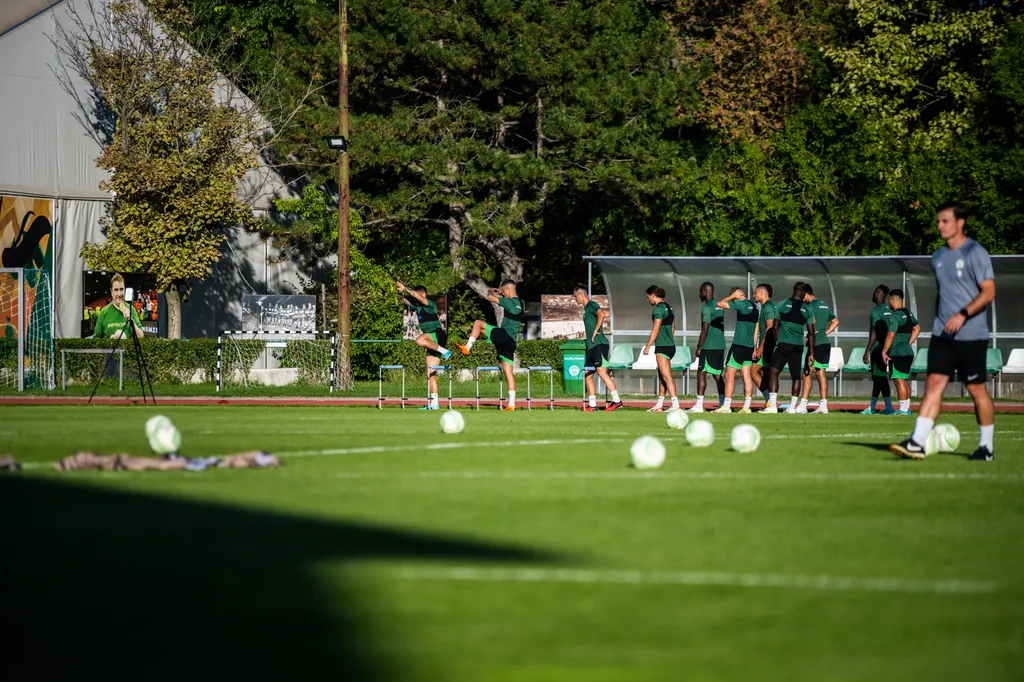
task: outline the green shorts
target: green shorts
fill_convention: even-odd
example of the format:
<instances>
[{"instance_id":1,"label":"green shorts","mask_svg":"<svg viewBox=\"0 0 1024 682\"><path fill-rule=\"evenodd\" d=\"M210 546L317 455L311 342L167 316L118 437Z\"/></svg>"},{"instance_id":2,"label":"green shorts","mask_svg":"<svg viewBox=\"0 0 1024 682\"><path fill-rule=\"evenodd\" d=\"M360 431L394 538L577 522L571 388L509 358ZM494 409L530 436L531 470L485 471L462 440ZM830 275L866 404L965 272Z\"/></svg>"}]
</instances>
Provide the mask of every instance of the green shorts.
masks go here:
<instances>
[{"instance_id":1,"label":"green shorts","mask_svg":"<svg viewBox=\"0 0 1024 682\"><path fill-rule=\"evenodd\" d=\"M485 332L488 341L494 345L499 361L509 364L514 364L514 356L517 344L504 329L489 324L485 324Z\"/></svg>"},{"instance_id":2,"label":"green shorts","mask_svg":"<svg viewBox=\"0 0 1024 682\"><path fill-rule=\"evenodd\" d=\"M904 380L909 379L911 367L913 363L913 355L899 356L891 357L892 378Z\"/></svg>"},{"instance_id":3,"label":"green shorts","mask_svg":"<svg viewBox=\"0 0 1024 682\"><path fill-rule=\"evenodd\" d=\"M821 344L815 346L814 350L815 358L813 365L813 369L817 370L820 369L827 370L829 366L831 347L829 344ZM824 359L824 362L820 362L819 359Z\"/></svg>"},{"instance_id":4,"label":"green shorts","mask_svg":"<svg viewBox=\"0 0 1024 682\"><path fill-rule=\"evenodd\" d=\"M733 344L729 352L726 366L739 370L746 366L752 365L752 356L754 348Z\"/></svg>"}]
</instances>

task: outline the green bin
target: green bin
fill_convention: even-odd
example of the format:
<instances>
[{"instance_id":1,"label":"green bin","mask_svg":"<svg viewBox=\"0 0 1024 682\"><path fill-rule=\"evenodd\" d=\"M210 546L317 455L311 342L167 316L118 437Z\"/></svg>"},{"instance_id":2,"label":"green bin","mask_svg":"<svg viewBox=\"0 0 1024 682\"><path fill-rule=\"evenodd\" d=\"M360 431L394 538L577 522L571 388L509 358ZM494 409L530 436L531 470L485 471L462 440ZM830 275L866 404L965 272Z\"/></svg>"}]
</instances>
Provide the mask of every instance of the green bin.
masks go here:
<instances>
[{"instance_id":1,"label":"green bin","mask_svg":"<svg viewBox=\"0 0 1024 682\"><path fill-rule=\"evenodd\" d=\"M563 367L563 383L565 392L569 394L582 394L584 381L583 370L585 364L586 344L583 339L565 341L559 347L562 353Z\"/></svg>"}]
</instances>

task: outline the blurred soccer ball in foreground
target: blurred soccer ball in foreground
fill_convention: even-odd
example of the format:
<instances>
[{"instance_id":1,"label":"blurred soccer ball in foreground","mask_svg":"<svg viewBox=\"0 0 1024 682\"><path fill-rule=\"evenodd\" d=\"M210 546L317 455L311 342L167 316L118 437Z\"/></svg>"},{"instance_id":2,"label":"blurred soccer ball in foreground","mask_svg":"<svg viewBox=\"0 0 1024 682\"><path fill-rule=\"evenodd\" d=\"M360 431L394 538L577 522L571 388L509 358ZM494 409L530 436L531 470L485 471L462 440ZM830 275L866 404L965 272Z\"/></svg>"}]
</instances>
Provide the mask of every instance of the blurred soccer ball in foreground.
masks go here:
<instances>
[{"instance_id":1,"label":"blurred soccer ball in foreground","mask_svg":"<svg viewBox=\"0 0 1024 682\"><path fill-rule=\"evenodd\" d=\"M452 410L448 410L441 417L440 423L443 432L447 434L454 434L459 433L464 429L465 423L464 419L460 412Z\"/></svg>"},{"instance_id":2,"label":"blurred soccer ball in foreground","mask_svg":"<svg viewBox=\"0 0 1024 682\"><path fill-rule=\"evenodd\" d=\"M164 424L170 423L170 419L163 415L157 415L148 419L145 424L145 432L147 439L152 439L158 428Z\"/></svg>"},{"instance_id":3,"label":"blurred soccer ball in foreground","mask_svg":"<svg viewBox=\"0 0 1024 682\"><path fill-rule=\"evenodd\" d=\"M631 459L633 466L638 469L652 469L660 467L665 462L666 452L665 448L660 440L652 436L642 436L634 441L630 449Z\"/></svg>"},{"instance_id":4,"label":"blurred soccer ball in foreground","mask_svg":"<svg viewBox=\"0 0 1024 682\"><path fill-rule=\"evenodd\" d=\"M151 448L154 452L160 455L174 454L180 450L181 436L177 428L168 420L158 425L148 440Z\"/></svg>"},{"instance_id":5,"label":"blurred soccer ball in foreground","mask_svg":"<svg viewBox=\"0 0 1024 682\"><path fill-rule=\"evenodd\" d=\"M715 436L713 425L708 421L699 419L690 422L686 427L685 432L686 441L692 446L697 447L705 447L713 444Z\"/></svg>"},{"instance_id":6,"label":"blurred soccer ball in foreground","mask_svg":"<svg viewBox=\"0 0 1024 682\"><path fill-rule=\"evenodd\" d=\"M939 446L939 440L938 435L935 429L932 429L928 434L925 440L924 446L925 455L933 455L940 451Z\"/></svg>"},{"instance_id":7,"label":"blurred soccer ball in foreground","mask_svg":"<svg viewBox=\"0 0 1024 682\"><path fill-rule=\"evenodd\" d=\"M951 424L943 423L935 426L933 432L936 435L938 452L954 452L959 448L960 442L960 434L957 428Z\"/></svg>"},{"instance_id":8,"label":"blurred soccer ball in foreground","mask_svg":"<svg viewBox=\"0 0 1024 682\"><path fill-rule=\"evenodd\" d=\"M740 424L733 428L731 433L730 442L732 449L738 452L745 453L754 452L759 446L761 438L759 431L755 426L748 424Z\"/></svg>"},{"instance_id":9,"label":"blurred soccer ball in foreground","mask_svg":"<svg viewBox=\"0 0 1024 682\"><path fill-rule=\"evenodd\" d=\"M687 413L681 410L671 410L666 415L666 420L667 424L670 429L684 429L686 426L689 420Z\"/></svg>"}]
</instances>

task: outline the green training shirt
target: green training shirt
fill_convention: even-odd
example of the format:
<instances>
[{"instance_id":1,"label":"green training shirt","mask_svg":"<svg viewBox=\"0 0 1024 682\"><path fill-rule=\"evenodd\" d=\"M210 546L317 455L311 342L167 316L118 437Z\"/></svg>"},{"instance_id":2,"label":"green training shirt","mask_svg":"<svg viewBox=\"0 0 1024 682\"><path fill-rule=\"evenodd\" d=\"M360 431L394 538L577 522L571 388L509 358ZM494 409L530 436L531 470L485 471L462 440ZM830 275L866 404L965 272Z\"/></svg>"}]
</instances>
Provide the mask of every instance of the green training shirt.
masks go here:
<instances>
[{"instance_id":1,"label":"green training shirt","mask_svg":"<svg viewBox=\"0 0 1024 682\"><path fill-rule=\"evenodd\" d=\"M883 346L885 338L888 332L888 319L892 312L887 304L882 303L875 306L870 313L870 324L874 332L878 349L880 350ZM868 351L874 350L875 346L872 346Z\"/></svg>"},{"instance_id":2,"label":"green training shirt","mask_svg":"<svg viewBox=\"0 0 1024 682\"><path fill-rule=\"evenodd\" d=\"M760 308L758 321L759 327L759 332L758 345L763 343L768 330L767 323L770 319L776 321L776 326L779 319L777 308L771 300L767 300ZM776 328L776 334L779 332Z\"/></svg>"},{"instance_id":3,"label":"green training shirt","mask_svg":"<svg viewBox=\"0 0 1024 682\"><path fill-rule=\"evenodd\" d=\"M734 332L733 344L750 348L754 348L754 339L755 327L758 321L758 312L752 302L748 300L733 300L729 302L729 307L737 312L737 320Z\"/></svg>"},{"instance_id":4,"label":"green training shirt","mask_svg":"<svg viewBox=\"0 0 1024 682\"><path fill-rule=\"evenodd\" d=\"M716 302L712 300L705 303L701 311L701 322L709 324L707 335L701 350L726 350L724 320L724 310L718 308Z\"/></svg>"},{"instance_id":5,"label":"green training shirt","mask_svg":"<svg viewBox=\"0 0 1024 682\"><path fill-rule=\"evenodd\" d=\"M784 301L777 306L780 324L779 329L778 343L800 345L804 344L805 326L814 322L814 316L808 307L801 301L791 298Z\"/></svg>"},{"instance_id":6,"label":"green training shirt","mask_svg":"<svg viewBox=\"0 0 1024 682\"><path fill-rule=\"evenodd\" d=\"M517 297L512 298L500 297L498 304L505 312L500 326L509 336L513 341L517 340L521 328L524 322L525 316L525 305L521 298Z\"/></svg>"},{"instance_id":7,"label":"green training shirt","mask_svg":"<svg viewBox=\"0 0 1024 682\"><path fill-rule=\"evenodd\" d=\"M891 357L910 356L915 355L909 341L913 328L918 325L918 320L908 308L902 308L891 313L888 317L888 332L894 333L894 338L887 355Z\"/></svg>"},{"instance_id":8,"label":"green training shirt","mask_svg":"<svg viewBox=\"0 0 1024 682\"><path fill-rule=\"evenodd\" d=\"M674 346L674 341L672 331L672 325L674 322L674 312L666 302L662 301L655 306L652 312L652 320L661 320L662 323L655 339L655 346Z\"/></svg>"},{"instance_id":9,"label":"green training shirt","mask_svg":"<svg viewBox=\"0 0 1024 682\"><path fill-rule=\"evenodd\" d=\"M94 338L111 338L115 333L124 330L126 324L126 320L122 312L111 303L101 310L98 316L94 334ZM130 304L125 304L129 307L133 322L137 327L141 328L141 322L135 308Z\"/></svg>"},{"instance_id":10,"label":"green training shirt","mask_svg":"<svg viewBox=\"0 0 1024 682\"><path fill-rule=\"evenodd\" d=\"M817 298L809 303L805 303L805 307L809 307L814 316L815 334L814 345L824 345L829 343L828 335L825 332L829 323L837 317L822 300Z\"/></svg>"},{"instance_id":11,"label":"green training shirt","mask_svg":"<svg viewBox=\"0 0 1024 682\"><path fill-rule=\"evenodd\" d=\"M597 316L600 306L596 301L590 300L586 305L584 309L583 319L585 328L585 336L586 348L590 349L597 345L608 344L608 340L603 333L599 331L592 342L591 339L597 326Z\"/></svg>"}]
</instances>

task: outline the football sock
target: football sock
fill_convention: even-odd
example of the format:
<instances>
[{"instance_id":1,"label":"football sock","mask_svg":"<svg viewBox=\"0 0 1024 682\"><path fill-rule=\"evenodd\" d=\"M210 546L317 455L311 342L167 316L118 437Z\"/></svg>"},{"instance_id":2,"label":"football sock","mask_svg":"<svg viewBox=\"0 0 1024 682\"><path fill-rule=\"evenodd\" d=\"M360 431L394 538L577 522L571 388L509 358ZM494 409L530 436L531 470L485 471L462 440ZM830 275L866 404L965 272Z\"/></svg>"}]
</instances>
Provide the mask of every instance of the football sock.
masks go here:
<instances>
[{"instance_id":1,"label":"football sock","mask_svg":"<svg viewBox=\"0 0 1024 682\"><path fill-rule=\"evenodd\" d=\"M884 399L885 409L890 411L893 409L892 406L891 396L885 396Z\"/></svg>"},{"instance_id":2,"label":"football sock","mask_svg":"<svg viewBox=\"0 0 1024 682\"><path fill-rule=\"evenodd\" d=\"M873 411L875 411L878 400L878 396L871 397L870 408Z\"/></svg>"},{"instance_id":3,"label":"football sock","mask_svg":"<svg viewBox=\"0 0 1024 682\"><path fill-rule=\"evenodd\" d=\"M448 353L449 351L445 348L439 346L436 352L441 353L439 354L444 355Z\"/></svg>"},{"instance_id":4,"label":"football sock","mask_svg":"<svg viewBox=\"0 0 1024 682\"><path fill-rule=\"evenodd\" d=\"M677 396L673 396L671 399L671 405L672 409L679 409L679 405L678 398Z\"/></svg>"},{"instance_id":5,"label":"football sock","mask_svg":"<svg viewBox=\"0 0 1024 682\"><path fill-rule=\"evenodd\" d=\"M744 398L743 409L750 409L752 397L748 396Z\"/></svg>"},{"instance_id":6,"label":"football sock","mask_svg":"<svg viewBox=\"0 0 1024 682\"><path fill-rule=\"evenodd\" d=\"M994 451L993 447L994 433L994 424L986 426L980 426L980 436L979 447L987 447L990 452Z\"/></svg>"},{"instance_id":7,"label":"football sock","mask_svg":"<svg viewBox=\"0 0 1024 682\"><path fill-rule=\"evenodd\" d=\"M438 407L438 394L436 393L431 393L430 396L430 405L434 407Z\"/></svg>"},{"instance_id":8,"label":"football sock","mask_svg":"<svg viewBox=\"0 0 1024 682\"><path fill-rule=\"evenodd\" d=\"M819 406L827 408L827 399L823 398L819 401Z\"/></svg>"},{"instance_id":9,"label":"football sock","mask_svg":"<svg viewBox=\"0 0 1024 682\"><path fill-rule=\"evenodd\" d=\"M905 400L899 400L899 407L900 411L909 412L910 408L910 400L909 399Z\"/></svg>"},{"instance_id":10,"label":"football sock","mask_svg":"<svg viewBox=\"0 0 1024 682\"><path fill-rule=\"evenodd\" d=\"M470 336L466 343L466 348L470 350L476 341L476 337L474 336Z\"/></svg>"},{"instance_id":11,"label":"football sock","mask_svg":"<svg viewBox=\"0 0 1024 682\"><path fill-rule=\"evenodd\" d=\"M791 399L789 409L795 409L798 402L798 397L796 396L791 396Z\"/></svg>"},{"instance_id":12,"label":"football sock","mask_svg":"<svg viewBox=\"0 0 1024 682\"><path fill-rule=\"evenodd\" d=\"M620 402L620 400L619 395L617 391L612 391L610 395L612 402L615 403Z\"/></svg>"},{"instance_id":13,"label":"football sock","mask_svg":"<svg viewBox=\"0 0 1024 682\"><path fill-rule=\"evenodd\" d=\"M664 400L664 396L659 396L656 403L655 407L663 407Z\"/></svg>"},{"instance_id":14,"label":"football sock","mask_svg":"<svg viewBox=\"0 0 1024 682\"><path fill-rule=\"evenodd\" d=\"M732 401L730 398L725 398L723 403L722 403L721 407L723 407L731 409L731 405Z\"/></svg>"},{"instance_id":15,"label":"football sock","mask_svg":"<svg viewBox=\"0 0 1024 682\"><path fill-rule=\"evenodd\" d=\"M799 402L799 407L802 408L806 408L808 403L807 399L801 398Z\"/></svg>"},{"instance_id":16,"label":"football sock","mask_svg":"<svg viewBox=\"0 0 1024 682\"><path fill-rule=\"evenodd\" d=\"M777 393L769 393L769 398L766 407L773 407L777 405Z\"/></svg>"},{"instance_id":17,"label":"football sock","mask_svg":"<svg viewBox=\"0 0 1024 682\"><path fill-rule=\"evenodd\" d=\"M724 397L721 393L719 393L718 398L720 407L723 406L728 399Z\"/></svg>"},{"instance_id":18,"label":"football sock","mask_svg":"<svg viewBox=\"0 0 1024 682\"><path fill-rule=\"evenodd\" d=\"M700 408L704 407L703 406L704 400L704 396L697 396L696 400L695 407Z\"/></svg>"},{"instance_id":19,"label":"football sock","mask_svg":"<svg viewBox=\"0 0 1024 682\"><path fill-rule=\"evenodd\" d=\"M762 390L760 391L765 401L768 401L770 398L770 394L768 390Z\"/></svg>"},{"instance_id":20,"label":"football sock","mask_svg":"<svg viewBox=\"0 0 1024 682\"><path fill-rule=\"evenodd\" d=\"M916 420L915 427L911 437L918 445L924 446L928 436L934 425L934 420L922 417L919 416Z\"/></svg>"},{"instance_id":21,"label":"football sock","mask_svg":"<svg viewBox=\"0 0 1024 682\"><path fill-rule=\"evenodd\" d=\"M588 396L588 405L591 407L596 407L596 395L592 394Z\"/></svg>"},{"instance_id":22,"label":"football sock","mask_svg":"<svg viewBox=\"0 0 1024 682\"><path fill-rule=\"evenodd\" d=\"M515 390L509 390L508 393L508 405L514 407L515 405Z\"/></svg>"}]
</instances>

